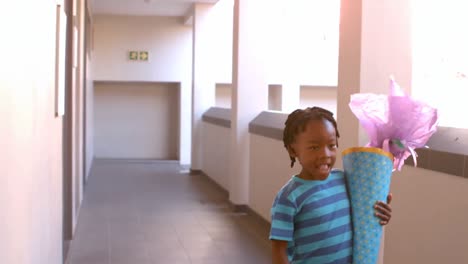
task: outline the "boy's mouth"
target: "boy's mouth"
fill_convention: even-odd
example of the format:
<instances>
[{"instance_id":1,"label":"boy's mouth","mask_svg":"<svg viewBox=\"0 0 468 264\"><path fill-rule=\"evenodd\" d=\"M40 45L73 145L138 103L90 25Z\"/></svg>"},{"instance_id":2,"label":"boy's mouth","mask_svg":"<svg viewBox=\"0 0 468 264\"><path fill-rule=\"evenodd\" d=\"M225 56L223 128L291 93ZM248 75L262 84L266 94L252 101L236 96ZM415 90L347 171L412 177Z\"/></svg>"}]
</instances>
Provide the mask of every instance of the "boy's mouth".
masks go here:
<instances>
[{"instance_id":1,"label":"boy's mouth","mask_svg":"<svg viewBox=\"0 0 468 264\"><path fill-rule=\"evenodd\" d=\"M330 168L330 165L328 164L320 164L319 166L319 170L322 172L328 172Z\"/></svg>"}]
</instances>

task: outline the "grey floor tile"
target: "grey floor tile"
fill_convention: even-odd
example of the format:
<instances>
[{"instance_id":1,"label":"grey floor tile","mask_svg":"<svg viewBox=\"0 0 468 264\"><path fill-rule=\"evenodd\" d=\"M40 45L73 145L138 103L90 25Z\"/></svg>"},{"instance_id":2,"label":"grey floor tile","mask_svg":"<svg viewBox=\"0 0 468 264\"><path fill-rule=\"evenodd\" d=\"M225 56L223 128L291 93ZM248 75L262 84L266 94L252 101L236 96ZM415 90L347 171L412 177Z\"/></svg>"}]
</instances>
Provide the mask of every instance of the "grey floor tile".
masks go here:
<instances>
[{"instance_id":1,"label":"grey floor tile","mask_svg":"<svg viewBox=\"0 0 468 264\"><path fill-rule=\"evenodd\" d=\"M110 251L106 248L95 248L91 250L79 250L70 254L70 264L84 264L95 263L106 264L110 263L109 252Z\"/></svg>"},{"instance_id":2,"label":"grey floor tile","mask_svg":"<svg viewBox=\"0 0 468 264\"><path fill-rule=\"evenodd\" d=\"M163 249L159 248L150 248L148 252L149 252L149 256L152 263L190 263L190 259L185 250L181 247L174 247L172 248L167 248Z\"/></svg>"},{"instance_id":3,"label":"grey floor tile","mask_svg":"<svg viewBox=\"0 0 468 264\"><path fill-rule=\"evenodd\" d=\"M85 199L82 206L75 236L69 255L69 264L127 264L131 263L150 264L168 263L175 264L205 264L218 263L227 264L252 263L259 264L271 262L269 243L264 231L265 227L261 227L244 214L234 214L230 212L226 194L203 176L182 173L178 164L169 162L151 162L98 160L93 164L92 173L85 190Z\"/></svg>"}]
</instances>

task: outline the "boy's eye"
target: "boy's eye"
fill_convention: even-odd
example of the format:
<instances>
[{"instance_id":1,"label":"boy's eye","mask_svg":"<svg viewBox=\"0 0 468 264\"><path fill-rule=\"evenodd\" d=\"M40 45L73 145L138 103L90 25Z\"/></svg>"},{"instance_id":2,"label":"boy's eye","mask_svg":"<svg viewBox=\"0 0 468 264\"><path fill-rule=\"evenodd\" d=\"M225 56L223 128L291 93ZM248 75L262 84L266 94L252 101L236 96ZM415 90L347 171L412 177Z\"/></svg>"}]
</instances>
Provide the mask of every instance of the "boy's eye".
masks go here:
<instances>
[{"instance_id":1,"label":"boy's eye","mask_svg":"<svg viewBox=\"0 0 468 264\"><path fill-rule=\"evenodd\" d=\"M318 150L321 148L318 146L309 146L308 149L314 150Z\"/></svg>"},{"instance_id":2,"label":"boy's eye","mask_svg":"<svg viewBox=\"0 0 468 264\"><path fill-rule=\"evenodd\" d=\"M338 148L337 147L337 145L336 144L332 144L328 146L332 149Z\"/></svg>"}]
</instances>

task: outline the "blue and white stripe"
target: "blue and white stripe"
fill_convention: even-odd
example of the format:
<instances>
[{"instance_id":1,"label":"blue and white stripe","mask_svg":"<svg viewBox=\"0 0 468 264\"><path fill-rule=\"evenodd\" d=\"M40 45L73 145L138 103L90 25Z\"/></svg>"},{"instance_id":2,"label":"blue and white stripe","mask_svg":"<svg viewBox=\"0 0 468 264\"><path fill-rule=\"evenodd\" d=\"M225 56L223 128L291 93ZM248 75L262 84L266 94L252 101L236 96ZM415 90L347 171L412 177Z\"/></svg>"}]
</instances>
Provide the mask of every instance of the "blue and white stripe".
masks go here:
<instances>
[{"instance_id":1,"label":"blue and white stripe","mask_svg":"<svg viewBox=\"0 0 468 264\"><path fill-rule=\"evenodd\" d=\"M308 181L294 176L280 191L275 200L271 211L272 221L270 239L288 241L289 243L288 253L291 263L351 263L352 249L352 234L349 201L344 178L342 171L334 170L325 181Z\"/></svg>"}]
</instances>

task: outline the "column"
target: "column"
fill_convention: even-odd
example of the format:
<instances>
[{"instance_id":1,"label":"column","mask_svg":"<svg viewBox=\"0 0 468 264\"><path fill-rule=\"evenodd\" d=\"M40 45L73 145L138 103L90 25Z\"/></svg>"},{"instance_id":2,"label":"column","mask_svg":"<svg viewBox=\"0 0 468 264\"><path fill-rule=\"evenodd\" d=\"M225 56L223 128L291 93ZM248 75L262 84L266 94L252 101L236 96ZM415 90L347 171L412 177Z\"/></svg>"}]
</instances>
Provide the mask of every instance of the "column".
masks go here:
<instances>
[{"instance_id":1,"label":"column","mask_svg":"<svg viewBox=\"0 0 468 264\"><path fill-rule=\"evenodd\" d=\"M410 2L405 0L388 1L356 0L341 0L341 8L340 39L338 77L338 99L337 110L341 135L340 146L343 149L348 147L366 144L367 140L356 118L350 110L348 104L352 93L373 93L388 94L389 80L390 75L394 76L399 84L408 92L411 85L412 62L411 57Z\"/></svg>"},{"instance_id":2,"label":"column","mask_svg":"<svg viewBox=\"0 0 468 264\"><path fill-rule=\"evenodd\" d=\"M234 6L233 65L233 83L232 104L231 127L231 137L229 183L229 198L232 203L236 205L248 204L249 176L249 165L250 153L248 126L250 121L254 118L262 111L266 110L268 106L268 84L265 72L265 66L266 56L265 48L268 47L265 39L261 34L268 26L268 21L263 16L264 12L268 12L268 1L264 0L236 0Z\"/></svg>"},{"instance_id":3,"label":"column","mask_svg":"<svg viewBox=\"0 0 468 264\"><path fill-rule=\"evenodd\" d=\"M337 118L341 137L339 141L341 150L349 147L365 145L368 141L365 133L360 126L357 119L350 110L348 104L352 93L371 93L388 94L389 82L389 76L393 75L401 86L409 92L411 84L412 65L411 54L411 24L410 7L411 1L403 0L386 1L382 0L341 0L341 7L339 49ZM379 262L383 264L383 242ZM341 166L341 156L337 160L336 165Z\"/></svg>"},{"instance_id":4,"label":"column","mask_svg":"<svg viewBox=\"0 0 468 264\"><path fill-rule=\"evenodd\" d=\"M213 22L210 15L214 5L212 4L193 4L193 76L192 99L192 147L191 170L202 170L202 155L203 151L202 136L202 114L211 107L215 105L215 79L212 48L215 41Z\"/></svg>"},{"instance_id":5,"label":"column","mask_svg":"<svg viewBox=\"0 0 468 264\"><path fill-rule=\"evenodd\" d=\"M297 10L302 7L301 2L293 1L293 3L286 5L280 1L276 1L276 8L278 16L282 17L281 21L277 21L278 31L275 33L281 46L278 50L280 51L276 58L280 60L281 68L280 74L282 81L282 111L288 113L300 108L300 90L301 80L300 71L302 66L299 62L298 58L303 55L303 50L298 45L302 40L304 32L300 31L300 24L301 22L298 16ZM309 32L309 34L314 34L314 32Z\"/></svg>"},{"instance_id":6,"label":"column","mask_svg":"<svg viewBox=\"0 0 468 264\"><path fill-rule=\"evenodd\" d=\"M300 105L300 85L297 80L297 78L295 79L286 80L283 84L281 93L282 97L281 104L282 102L282 112L290 113L291 112L296 109L301 108Z\"/></svg>"},{"instance_id":7,"label":"column","mask_svg":"<svg viewBox=\"0 0 468 264\"><path fill-rule=\"evenodd\" d=\"M189 73L183 80L180 84L179 90L180 110L180 116L179 125L180 129L179 152L179 164L185 167L189 165L191 161L191 152L192 122L191 124L192 116L192 87L191 76Z\"/></svg>"}]
</instances>

